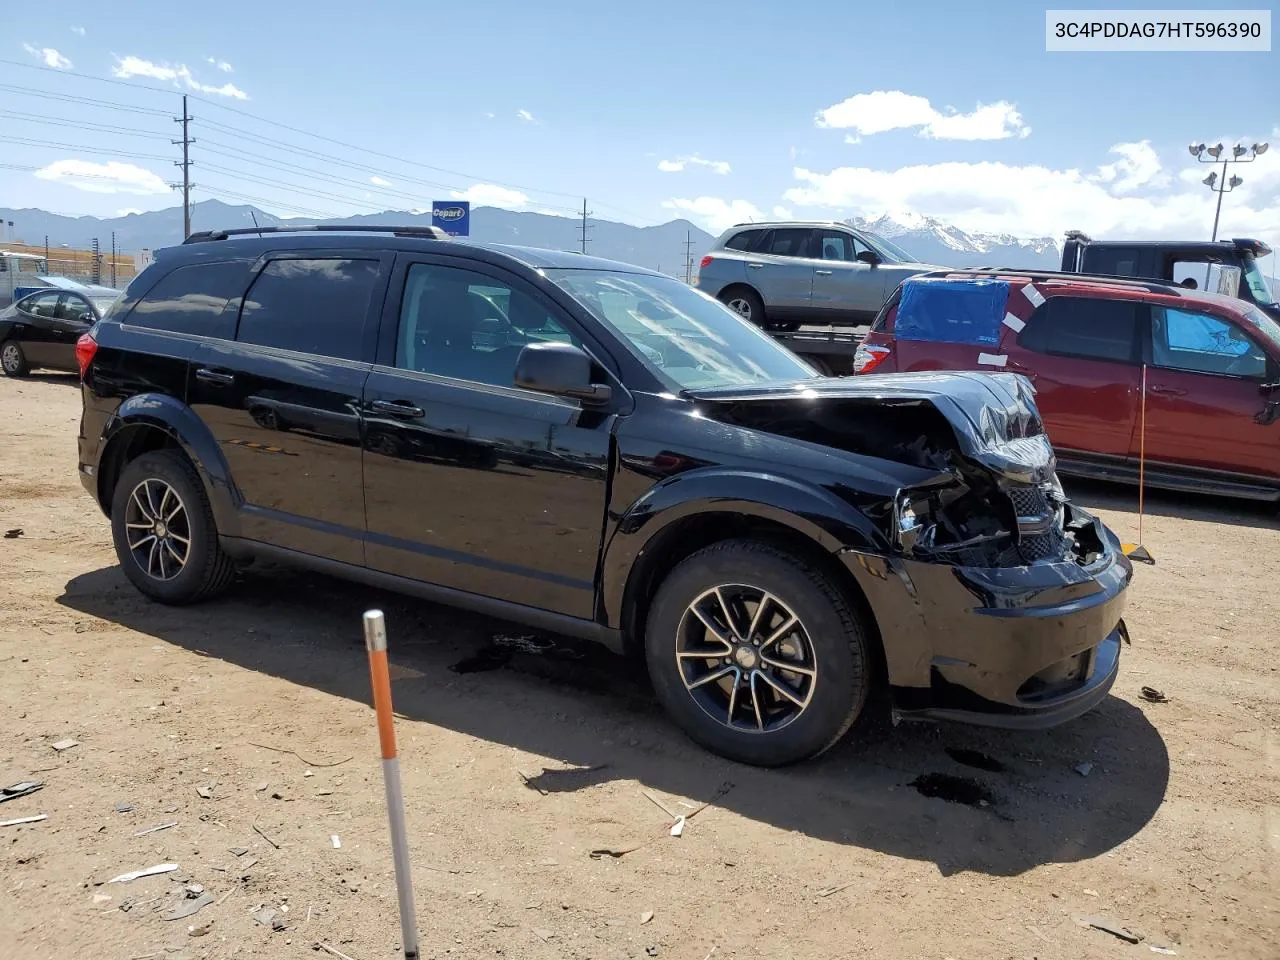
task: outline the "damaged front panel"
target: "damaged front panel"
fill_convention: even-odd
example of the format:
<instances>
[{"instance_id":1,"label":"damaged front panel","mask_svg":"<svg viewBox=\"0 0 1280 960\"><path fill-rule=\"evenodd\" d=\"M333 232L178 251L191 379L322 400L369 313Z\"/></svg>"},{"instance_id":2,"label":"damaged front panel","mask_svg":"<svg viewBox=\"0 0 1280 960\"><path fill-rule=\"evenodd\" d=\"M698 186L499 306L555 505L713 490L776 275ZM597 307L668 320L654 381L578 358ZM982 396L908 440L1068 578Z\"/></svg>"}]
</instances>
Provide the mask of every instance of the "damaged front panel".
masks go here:
<instances>
[{"instance_id":1,"label":"damaged front panel","mask_svg":"<svg viewBox=\"0 0 1280 960\"><path fill-rule=\"evenodd\" d=\"M1064 530L1066 498L1057 482L1053 452L1038 413L1029 381L1015 374L950 372L877 376L696 393L709 418L828 447L935 471L933 478L901 490L882 513L887 535L906 555L960 565L1007 566L1065 557L1071 540Z\"/></svg>"}]
</instances>

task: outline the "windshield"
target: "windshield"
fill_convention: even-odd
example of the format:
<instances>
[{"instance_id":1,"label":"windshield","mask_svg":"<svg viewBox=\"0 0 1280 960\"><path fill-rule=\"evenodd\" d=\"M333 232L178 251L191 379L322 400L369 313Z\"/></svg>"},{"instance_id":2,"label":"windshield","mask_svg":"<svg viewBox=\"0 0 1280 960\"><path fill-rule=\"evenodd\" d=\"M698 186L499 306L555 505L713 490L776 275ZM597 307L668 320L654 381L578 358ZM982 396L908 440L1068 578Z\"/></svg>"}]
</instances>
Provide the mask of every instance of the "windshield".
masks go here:
<instances>
[{"instance_id":1,"label":"windshield","mask_svg":"<svg viewBox=\"0 0 1280 960\"><path fill-rule=\"evenodd\" d=\"M1246 310L1246 314L1261 336L1268 341L1272 349L1273 354L1280 353L1280 323L1257 308L1250 307Z\"/></svg>"},{"instance_id":2,"label":"windshield","mask_svg":"<svg viewBox=\"0 0 1280 960\"><path fill-rule=\"evenodd\" d=\"M1276 302L1276 297L1269 288L1266 279L1256 261L1253 257L1242 257L1243 275L1255 302L1262 304L1271 304Z\"/></svg>"},{"instance_id":3,"label":"windshield","mask_svg":"<svg viewBox=\"0 0 1280 960\"><path fill-rule=\"evenodd\" d=\"M902 248L877 234L863 231L862 234L881 255L887 259L910 263L917 263L921 262Z\"/></svg>"},{"instance_id":4,"label":"windshield","mask_svg":"<svg viewBox=\"0 0 1280 960\"><path fill-rule=\"evenodd\" d=\"M816 377L818 373L755 326L742 319L719 302L680 281L667 277L570 269L546 271L548 276L610 329L674 391Z\"/></svg>"}]
</instances>

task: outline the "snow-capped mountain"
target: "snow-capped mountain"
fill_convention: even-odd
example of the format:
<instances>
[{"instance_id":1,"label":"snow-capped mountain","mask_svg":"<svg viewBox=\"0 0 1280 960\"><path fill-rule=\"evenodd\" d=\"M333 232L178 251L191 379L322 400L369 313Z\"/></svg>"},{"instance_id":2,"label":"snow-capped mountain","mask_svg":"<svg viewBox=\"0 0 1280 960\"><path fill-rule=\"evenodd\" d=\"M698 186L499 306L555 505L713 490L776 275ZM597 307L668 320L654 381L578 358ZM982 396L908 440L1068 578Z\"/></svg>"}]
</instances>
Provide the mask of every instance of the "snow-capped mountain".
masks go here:
<instances>
[{"instance_id":1,"label":"snow-capped mountain","mask_svg":"<svg viewBox=\"0 0 1280 960\"><path fill-rule=\"evenodd\" d=\"M947 266L1000 266L1047 269L1060 268L1061 246L1054 238L1019 238L1009 234L969 233L935 218L912 213L900 213L871 219L856 217L847 221L853 226L882 236L900 246L922 261Z\"/></svg>"}]
</instances>

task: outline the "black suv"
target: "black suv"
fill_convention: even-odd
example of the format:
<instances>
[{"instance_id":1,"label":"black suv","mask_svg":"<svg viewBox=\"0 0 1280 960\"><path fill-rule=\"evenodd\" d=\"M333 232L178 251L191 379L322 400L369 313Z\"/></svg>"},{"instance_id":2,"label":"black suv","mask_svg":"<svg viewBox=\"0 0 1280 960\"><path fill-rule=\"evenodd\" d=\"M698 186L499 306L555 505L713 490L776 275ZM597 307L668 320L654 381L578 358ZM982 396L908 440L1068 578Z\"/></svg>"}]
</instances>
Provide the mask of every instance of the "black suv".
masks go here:
<instances>
[{"instance_id":1,"label":"black suv","mask_svg":"<svg viewBox=\"0 0 1280 960\"><path fill-rule=\"evenodd\" d=\"M659 699L687 734L714 751L745 762L774 766L819 754L846 733L876 686L887 685L897 716L946 717L1016 727L1047 726L1083 713L1104 697L1117 675L1130 566L1109 530L1064 498L1029 385L1017 375L966 373L827 379L712 298L662 274L574 254L448 240L421 229L204 233L158 256L78 346L83 383L80 476L110 520L120 565L140 591L167 604L204 600L228 585L237 561L263 556L603 643L645 660Z\"/></svg>"}]
</instances>

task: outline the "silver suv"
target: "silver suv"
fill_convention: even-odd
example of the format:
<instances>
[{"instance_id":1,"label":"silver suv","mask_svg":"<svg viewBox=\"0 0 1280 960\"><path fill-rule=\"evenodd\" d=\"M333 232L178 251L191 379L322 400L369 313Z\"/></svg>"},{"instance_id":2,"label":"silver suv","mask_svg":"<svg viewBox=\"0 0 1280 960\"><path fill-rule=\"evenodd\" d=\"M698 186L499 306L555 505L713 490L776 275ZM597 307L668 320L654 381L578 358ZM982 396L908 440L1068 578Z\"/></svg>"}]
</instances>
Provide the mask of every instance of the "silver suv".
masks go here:
<instances>
[{"instance_id":1,"label":"silver suv","mask_svg":"<svg viewBox=\"0 0 1280 960\"><path fill-rule=\"evenodd\" d=\"M739 224L722 234L710 252L701 259L696 286L729 306L747 320L767 329L794 330L803 322L869 325L886 299L906 277L943 268L919 262L907 252L882 237L839 222L780 222Z\"/></svg>"}]
</instances>

